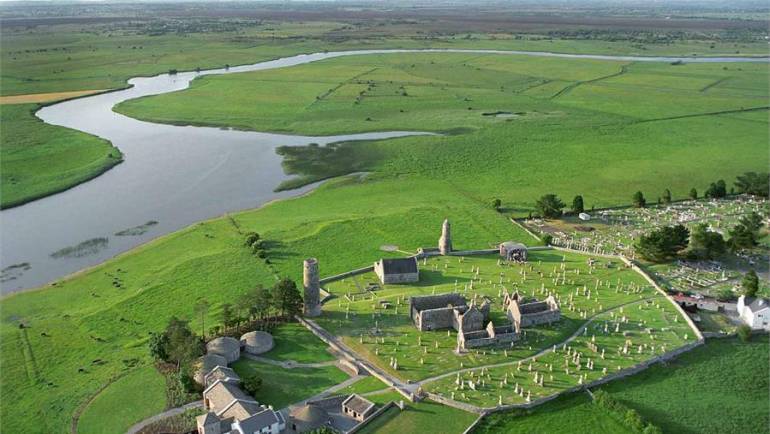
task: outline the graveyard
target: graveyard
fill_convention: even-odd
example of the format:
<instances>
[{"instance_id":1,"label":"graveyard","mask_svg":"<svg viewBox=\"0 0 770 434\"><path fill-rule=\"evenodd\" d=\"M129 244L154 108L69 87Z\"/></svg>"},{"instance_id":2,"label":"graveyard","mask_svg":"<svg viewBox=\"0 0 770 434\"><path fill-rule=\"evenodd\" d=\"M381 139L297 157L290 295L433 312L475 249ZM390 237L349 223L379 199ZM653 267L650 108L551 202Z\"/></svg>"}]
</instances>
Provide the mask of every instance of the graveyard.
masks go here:
<instances>
[{"instance_id":1,"label":"graveyard","mask_svg":"<svg viewBox=\"0 0 770 434\"><path fill-rule=\"evenodd\" d=\"M770 203L765 199L748 196L737 196L731 198L690 200L641 208L607 209L587 212L592 217L586 221L571 215L555 220L530 219L525 222L526 226L539 232L552 234L554 240L552 244L594 253L620 254L630 258L636 258L634 242L643 234L660 227L681 224L691 229L697 224L707 223L710 229L721 233L727 238L729 229L736 225L742 217L755 212L766 218L770 213ZM715 297L721 290L733 288L748 269L752 268L764 275L768 273L767 232L763 240L757 248L735 252L729 252L716 260L691 260L681 259L669 264L650 265L649 269L661 278L673 292L693 292ZM762 279L760 292L766 294L770 293L766 280Z\"/></svg>"},{"instance_id":2,"label":"graveyard","mask_svg":"<svg viewBox=\"0 0 770 434\"><path fill-rule=\"evenodd\" d=\"M457 385L456 371L464 370L462 380L469 381L484 369L484 378L454 395L454 400L471 402L479 406L496 406L501 401L506 404L526 401L526 395L520 395L516 382L529 390L534 372L547 373L543 385L531 390L530 400L587 382L676 348L695 339L692 331L674 307L640 275L616 259L545 249L529 251L528 263L506 262L499 255L463 256L442 256L419 259L420 281L412 284L383 285L372 272L341 279L324 285L329 294L321 315L314 319L318 324L339 338L354 351L390 374L408 382L424 382L426 390L450 398ZM522 328L519 340L508 345L476 348L457 353L457 333L453 330L418 331L410 317L409 296L457 292L471 303L491 302L489 318L496 326L509 323L502 306L504 291L542 300L553 294L561 307L561 319L554 323ZM590 360L592 369L573 367L566 373L562 359L567 351L570 357L582 352L579 364L584 365ZM551 350L532 360L532 372L528 363L517 371L517 362ZM508 378L509 387L498 386L512 370L518 374ZM605 350L604 359L600 359L601 349ZM553 371L543 369L553 364Z\"/></svg>"}]
</instances>

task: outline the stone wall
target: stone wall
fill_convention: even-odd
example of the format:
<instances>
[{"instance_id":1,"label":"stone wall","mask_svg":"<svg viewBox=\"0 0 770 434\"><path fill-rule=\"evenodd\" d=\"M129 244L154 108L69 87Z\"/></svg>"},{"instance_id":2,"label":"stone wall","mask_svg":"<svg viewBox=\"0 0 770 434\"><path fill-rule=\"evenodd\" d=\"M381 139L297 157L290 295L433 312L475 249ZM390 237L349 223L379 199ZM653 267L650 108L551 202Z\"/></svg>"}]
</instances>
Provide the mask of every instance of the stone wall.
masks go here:
<instances>
[{"instance_id":1,"label":"stone wall","mask_svg":"<svg viewBox=\"0 0 770 434\"><path fill-rule=\"evenodd\" d=\"M371 266L365 267L353 270L335 275L320 279L320 284L324 284L339 280L357 275L364 274L373 271L374 267L373 265Z\"/></svg>"},{"instance_id":2,"label":"stone wall","mask_svg":"<svg viewBox=\"0 0 770 434\"><path fill-rule=\"evenodd\" d=\"M393 401L391 401L386 404L377 410L373 413L366 419L347 432L346 434L353 434L359 431L365 427L369 423L385 412L392 407L401 408Z\"/></svg>"}]
</instances>

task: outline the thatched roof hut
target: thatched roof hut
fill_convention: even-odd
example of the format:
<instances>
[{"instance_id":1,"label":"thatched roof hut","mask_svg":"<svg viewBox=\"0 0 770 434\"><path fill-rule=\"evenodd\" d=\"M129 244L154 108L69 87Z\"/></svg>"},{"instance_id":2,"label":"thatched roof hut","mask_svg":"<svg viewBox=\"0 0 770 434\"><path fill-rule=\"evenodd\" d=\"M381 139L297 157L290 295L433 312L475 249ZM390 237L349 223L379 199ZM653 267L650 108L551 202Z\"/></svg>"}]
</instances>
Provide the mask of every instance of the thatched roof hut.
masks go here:
<instances>
[{"instance_id":1,"label":"thatched roof hut","mask_svg":"<svg viewBox=\"0 0 770 434\"><path fill-rule=\"evenodd\" d=\"M205 381L205 376L209 374L216 366L227 366L227 360L222 356L215 354L206 354L197 360L194 365L195 370L194 379L197 383L203 385Z\"/></svg>"},{"instance_id":2,"label":"thatched roof hut","mask_svg":"<svg viewBox=\"0 0 770 434\"><path fill-rule=\"evenodd\" d=\"M291 429L296 432L303 432L313 430L326 425L330 418L326 410L318 406L311 404L307 404L291 411L290 416Z\"/></svg>"}]
</instances>

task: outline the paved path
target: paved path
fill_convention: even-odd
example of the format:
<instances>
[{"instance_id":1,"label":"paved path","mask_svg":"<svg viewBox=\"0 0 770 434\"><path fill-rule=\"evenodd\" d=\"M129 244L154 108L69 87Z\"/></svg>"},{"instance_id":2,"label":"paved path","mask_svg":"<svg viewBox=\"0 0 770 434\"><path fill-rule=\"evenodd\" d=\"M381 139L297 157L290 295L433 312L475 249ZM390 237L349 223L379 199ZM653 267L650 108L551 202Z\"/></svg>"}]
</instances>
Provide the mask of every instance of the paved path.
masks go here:
<instances>
[{"instance_id":1,"label":"paved path","mask_svg":"<svg viewBox=\"0 0 770 434\"><path fill-rule=\"evenodd\" d=\"M280 361L246 353L242 353L241 355L246 358L262 363L278 366L285 369L304 368L320 368L337 364L337 360L309 363L300 363L293 360Z\"/></svg>"},{"instance_id":2,"label":"paved path","mask_svg":"<svg viewBox=\"0 0 770 434\"><path fill-rule=\"evenodd\" d=\"M127 434L135 434L150 424L164 419L168 417L181 414L188 410L203 407L203 401L194 401L194 402L186 404L180 407L174 408L155 415L148 418L132 426L127 430Z\"/></svg>"}]
</instances>

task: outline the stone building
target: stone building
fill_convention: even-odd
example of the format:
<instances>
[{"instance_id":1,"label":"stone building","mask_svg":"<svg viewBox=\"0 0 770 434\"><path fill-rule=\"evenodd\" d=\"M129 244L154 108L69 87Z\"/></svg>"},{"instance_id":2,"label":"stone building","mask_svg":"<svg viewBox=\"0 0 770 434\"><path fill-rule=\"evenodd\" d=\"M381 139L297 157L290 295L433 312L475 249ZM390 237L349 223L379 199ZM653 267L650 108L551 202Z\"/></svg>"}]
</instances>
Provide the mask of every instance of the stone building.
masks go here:
<instances>
[{"instance_id":1,"label":"stone building","mask_svg":"<svg viewBox=\"0 0 770 434\"><path fill-rule=\"evenodd\" d=\"M508 261L523 262L527 262L527 256L528 252L527 248L524 244L518 243L511 241L500 243L499 248L499 252L500 256L504 258Z\"/></svg>"},{"instance_id":2,"label":"stone building","mask_svg":"<svg viewBox=\"0 0 770 434\"><path fill-rule=\"evenodd\" d=\"M289 419L289 431L292 432L298 433L315 430L328 425L330 421L330 417L327 411L319 406L312 404L307 404L291 411Z\"/></svg>"},{"instance_id":3,"label":"stone building","mask_svg":"<svg viewBox=\"0 0 770 434\"><path fill-rule=\"evenodd\" d=\"M415 283L419 281L419 273L417 260L414 256L407 258L387 258L381 259L374 264L374 271L377 275L383 284Z\"/></svg>"},{"instance_id":4,"label":"stone building","mask_svg":"<svg viewBox=\"0 0 770 434\"><path fill-rule=\"evenodd\" d=\"M274 341L271 334L263 331L251 331L253 332L248 332L242 335L240 339L241 346L243 351L249 354L256 355L262 354L271 350L274 346Z\"/></svg>"},{"instance_id":5,"label":"stone building","mask_svg":"<svg viewBox=\"0 0 770 434\"><path fill-rule=\"evenodd\" d=\"M375 411L375 404L357 394L352 394L342 402L342 413L360 422L363 421L372 415Z\"/></svg>"},{"instance_id":6,"label":"stone building","mask_svg":"<svg viewBox=\"0 0 770 434\"><path fill-rule=\"evenodd\" d=\"M207 382L212 381L203 392L204 407L207 413L196 418L197 434L279 434L286 426L283 416L269 407L259 404L251 397L245 394L239 387L240 379L231 375L228 368L219 367L216 371L212 371L207 377Z\"/></svg>"},{"instance_id":7,"label":"stone building","mask_svg":"<svg viewBox=\"0 0 770 434\"><path fill-rule=\"evenodd\" d=\"M321 314L320 291L320 280L318 264L318 260L314 258L310 258L305 260L303 265L304 307L303 311L305 316L313 317Z\"/></svg>"},{"instance_id":8,"label":"stone building","mask_svg":"<svg viewBox=\"0 0 770 434\"><path fill-rule=\"evenodd\" d=\"M235 362L240 358L240 341L234 338L225 336L216 338L208 342L206 346L207 353L222 356L228 364Z\"/></svg>"},{"instance_id":9,"label":"stone building","mask_svg":"<svg viewBox=\"0 0 770 434\"><path fill-rule=\"evenodd\" d=\"M414 296L409 298L410 306L410 316L417 328L422 331L436 330L450 328L456 328L457 322L455 311L464 313L468 306L466 300L462 295L455 293L445 293L445 294L422 296Z\"/></svg>"},{"instance_id":10,"label":"stone building","mask_svg":"<svg viewBox=\"0 0 770 434\"><path fill-rule=\"evenodd\" d=\"M442 233L438 243L439 250L442 255L446 255L453 251L450 224L448 220L449 219L445 219L442 225Z\"/></svg>"},{"instance_id":11,"label":"stone building","mask_svg":"<svg viewBox=\"0 0 770 434\"><path fill-rule=\"evenodd\" d=\"M741 295L738 300L737 307L737 311L740 318L743 322L754 330L761 330L770 331L770 303L767 299L761 298L748 298L744 295Z\"/></svg>"},{"instance_id":12,"label":"stone building","mask_svg":"<svg viewBox=\"0 0 770 434\"><path fill-rule=\"evenodd\" d=\"M458 350L462 350L487 346L509 344L518 340L519 336L512 324L500 326L496 326L490 321L485 328L475 331L462 331L458 332L457 342Z\"/></svg>"},{"instance_id":13,"label":"stone building","mask_svg":"<svg viewBox=\"0 0 770 434\"><path fill-rule=\"evenodd\" d=\"M544 301L535 301L527 302L520 297L516 292L509 300L507 306L507 315L512 324L516 327L517 332L526 327L542 324L555 322L560 320L560 309L553 295L548 296Z\"/></svg>"}]
</instances>

